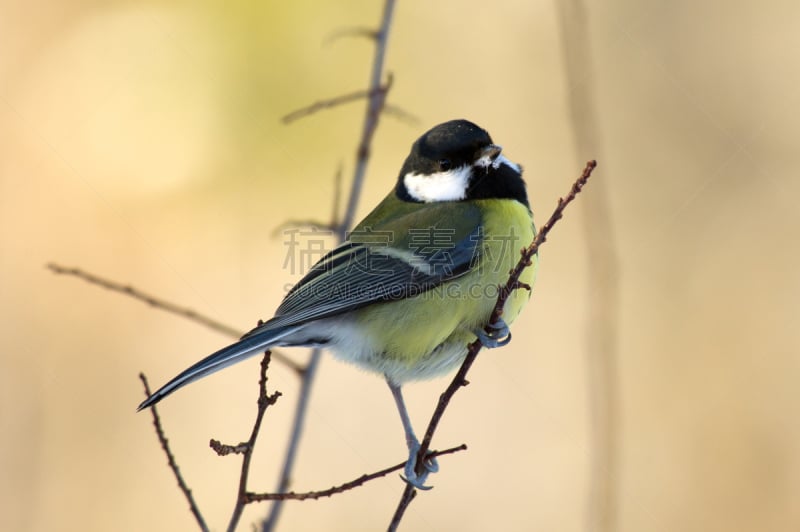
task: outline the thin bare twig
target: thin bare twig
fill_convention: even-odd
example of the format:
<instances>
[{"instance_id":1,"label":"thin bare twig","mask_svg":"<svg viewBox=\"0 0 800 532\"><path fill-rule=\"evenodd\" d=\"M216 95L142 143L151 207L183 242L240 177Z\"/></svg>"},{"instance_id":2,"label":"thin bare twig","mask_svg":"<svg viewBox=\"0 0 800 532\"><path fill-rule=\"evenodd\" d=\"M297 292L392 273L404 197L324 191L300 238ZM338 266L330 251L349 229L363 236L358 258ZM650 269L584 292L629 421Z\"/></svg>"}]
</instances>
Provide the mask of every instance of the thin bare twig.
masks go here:
<instances>
[{"instance_id":1,"label":"thin bare twig","mask_svg":"<svg viewBox=\"0 0 800 532\"><path fill-rule=\"evenodd\" d=\"M592 160L587 163L582 173L572 186L567 196L559 199L557 206L548 220L542 227L532 243L526 248L521 251L521 257L517 264L511 271L508 281L501 289L489 323L495 323L502 314L505 303L512 292L526 286L518 280L525 268L530 266L533 257L544 242L555 224L562 218L564 209L573 201L587 182L597 165L596 161ZM451 399L458 389L467 385L466 375L483 346L479 338L468 346L468 352L461 366L445 391L440 396L438 403L427 428L417 456L417 474L422 474L431 441L441 419ZM411 484L407 484L392 520L389 526L389 530L396 530L408 506L413 499L416 490ZM487 328L487 332L493 332Z\"/></svg>"},{"instance_id":2,"label":"thin bare twig","mask_svg":"<svg viewBox=\"0 0 800 532\"><path fill-rule=\"evenodd\" d=\"M168 460L169 466L178 483L179 487L183 493L189 504L190 510L194 516L201 530L207 532L209 529L193 497L191 490L185 482L178 466L169 446L168 440L164 433L156 405L150 408L153 419L153 423L158 438L162 448ZM147 379L144 373L140 373L139 377L144 386L145 396L149 397L151 393Z\"/></svg>"},{"instance_id":3,"label":"thin bare twig","mask_svg":"<svg viewBox=\"0 0 800 532\"><path fill-rule=\"evenodd\" d=\"M106 279L79 269L62 266L54 263L49 263L45 266L56 274L73 276L92 284L108 290L128 296L145 303L155 308L174 314L205 326L220 333L236 338L241 337L244 333L239 330L208 317L186 307L183 307L144 292L134 287ZM283 353L274 352L272 357L294 370L298 374L302 375L304 368Z\"/></svg>"},{"instance_id":4,"label":"thin bare twig","mask_svg":"<svg viewBox=\"0 0 800 532\"><path fill-rule=\"evenodd\" d=\"M356 157L356 163L348 201L344 215L337 228L338 242L344 241L347 229L353 224L363 183L370 152L369 148L382 111L385 105L386 94L385 90L380 90L384 67L384 61L395 3L395 0L385 0L381 23L375 39L375 50L368 92L369 96L363 129ZM301 390L296 407L291 435L276 491L283 494L288 488L301 436L311 392L321 356L321 350L315 347L312 351L301 386ZM275 529L283 507L283 500L273 501L268 517L262 523L262 532L269 532Z\"/></svg>"},{"instance_id":5,"label":"thin bare twig","mask_svg":"<svg viewBox=\"0 0 800 532\"><path fill-rule=\"evenodd\" d=\"M349 103L364 99L371 99L376 96L380 96L385 99L385 95L391 88L393 82L393 78L391 72L387 77L386 83L370 90L360 90L327 99L317 101L307 106L300 108L285 115L280 120L287 125L300 119L314 114L322 110L333 108ZM384 104L386 111L399 118L407 121L414 122L418 120L415 116L401 108L390 104Z\"/></svg>"},{"instance_id":6,"label":"thin bare twig","mask_svg":"<svg viewBox=\"0 0 800 532\"><path fill-rule=\"evenodd\" d=\"M387 529L390 532L395 532L398 528L407 508L417 495L418 490L414 489L407 485L402 494L396 511Z\"/></svg>"},{"instance_id":7,"label":"thin bare twig","mask_svg":"<svg viewBox=\"0 0 800 532\"><path fill-rule=\"evenodd\" d=\"M280 120L285 124L289 124L304 117L311 115L321 110L339 106L366 98L371 97L373 93L369 91L361 90L354 92L318 101L306 106L293 111L283 116ZM383 91L384 87L378 87L375 92Z\"/></svg>"},{"instance_id":8,"label":"thin bare twig","mask_svg":"<svg viewBox=\"0 0 800 532\"><path fill-rule=\"evenodd\" d=\"M365 474L349 482L323 490L299 493L292 492L284 493L246 493L247 502L257 502L273 500L302 500L316 499L327 497L347 491L363 485L368 482L385 476L393 472L402 470L405 466L405 462L401 463L370 474ZM430 457L437 457L462 451L467 449L467 445L463 444L458 446L439 451L433 451L427 454Z\"/></svg>"},{"instance_id":9,"label":"thin bare twig","mask_svg":"<svg viewBox=\"0 0 800 532\"><path fill-rule=\"evenodd\" d=\"M266 351L260 365L259 391L257 413L250 437L246 443L227 447L233 449L244 446L240 478L235 507L227 531L234 532L244 509L245 505L249 502L246 497L247 491L247 481L253 452L263 418L268 407L274 404L282 394L277 391L270 395L267 394L267 372L270 360L270 351Z\"/></svg>"},{"instance_id":10,"label":"thin bare twig","mask_svg":"<svg viewBox=\"0 0 800 532\"><path fill-rule=\"evenodd\" d=\"M236 338L241 337L244 332L198 313L190 308L182 307L141 291L134 287L106 279L84 271L78 268L70 268L53 263L49 263L45 266L54 273L73 276L108 290L126 295L143 302L153 307L185 318L198 323L223 334Z\"/></svg>"},{"instance_id":11,"label":"thin bare twig","mask_svg":"<svg viewBox=\"0 0 800 532\"><path fill-rule=\"evenodd\" d=\"M339 228L340 240L344 240L346 232L353 224L367 166L370 156L370 148L373 136L378 124L381 112L385 108L386 90L380 91L384 68L384 62L395 4L395 0L385 0L382 21L375 40L376 44L369 89L370 96L367 105L361 139L356 153L356 165L347 208ZM387 84L391 86L391 75Z\"/></svg>"},{"instance_id":12,"label":"thin bare twig","mask_svg":"<svg viewBox=\"0 0 800 532\"><path fill-rule=\"evenodd\" d=\"M328 37L324 40L324 44L327 45L331 44L337 40L346 37L363 37L375 40L379 33L374 28L359 26L357 27L353 27L343 28L330 33Z\"/></svg>"},{"instance_id":13,"label":"thin bare twig","mask_svg":"<svg viewBox=\"0 0 800 532\"><path fill-rule=\"evenodd\" d=\"M249 442L241 442L236 445L230 445L221 443L220 441L212 438L209 443L210 447L216 452L218 456L226 456L230 454L243 454L250 449Z\"/></svg>"}]
</instances>

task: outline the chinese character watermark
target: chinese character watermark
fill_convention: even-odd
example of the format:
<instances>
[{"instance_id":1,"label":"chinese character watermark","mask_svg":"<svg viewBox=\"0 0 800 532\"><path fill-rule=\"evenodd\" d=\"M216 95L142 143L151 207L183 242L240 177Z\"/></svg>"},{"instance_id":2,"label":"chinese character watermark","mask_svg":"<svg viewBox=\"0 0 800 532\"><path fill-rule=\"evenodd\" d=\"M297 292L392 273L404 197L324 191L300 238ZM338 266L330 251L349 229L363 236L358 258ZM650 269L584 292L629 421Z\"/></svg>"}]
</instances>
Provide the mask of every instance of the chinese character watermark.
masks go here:
<instances>
[{"instance_id":1,"label":"chinese character watermark","mask_svg":"<svg viewBox=\"0 0 800 532\"><path fill-rule=\"evenodd\" d=\"M312 227L306 230L298 229L288 229L283 232L285 237L284 244L287 248L283 268L288 268L292 275L304 275L329 252L327 243L333 235L333 231Z\"/></svg>"}]
</instances>

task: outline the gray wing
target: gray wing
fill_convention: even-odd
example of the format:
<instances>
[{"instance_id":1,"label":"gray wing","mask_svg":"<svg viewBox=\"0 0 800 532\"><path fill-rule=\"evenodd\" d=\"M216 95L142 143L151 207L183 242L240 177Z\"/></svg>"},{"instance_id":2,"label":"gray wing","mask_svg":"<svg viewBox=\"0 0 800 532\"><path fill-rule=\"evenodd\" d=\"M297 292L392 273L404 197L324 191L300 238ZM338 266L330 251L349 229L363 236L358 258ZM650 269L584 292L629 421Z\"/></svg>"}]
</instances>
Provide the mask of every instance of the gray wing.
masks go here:
<instances>
[{"instance_id":1,"label":"gray wing","mask_svg":"<svg viewBox=\"0 0 800 532\"><path fill-rule=\"evenodd\" d=\"M404 238L404 242L410 242L406 249L378 245L371 243L345 242L322 258L302 280L289 292L275 313L275 317L266 323L271 328L298 324L336 315L379 302L413 297L467 273L479 256L482 233L480 226L456 242L436 235L427 241Z\"/></svg>"}]
</instances>

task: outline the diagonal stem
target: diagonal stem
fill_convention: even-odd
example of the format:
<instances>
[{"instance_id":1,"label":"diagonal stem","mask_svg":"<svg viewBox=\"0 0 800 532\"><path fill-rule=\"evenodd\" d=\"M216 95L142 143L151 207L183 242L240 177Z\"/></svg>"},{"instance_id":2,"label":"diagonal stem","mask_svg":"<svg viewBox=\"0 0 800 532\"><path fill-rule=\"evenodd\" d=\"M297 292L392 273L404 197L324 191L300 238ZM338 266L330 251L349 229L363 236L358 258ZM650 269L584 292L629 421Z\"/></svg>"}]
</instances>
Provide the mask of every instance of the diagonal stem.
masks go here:
<instances>
[{"instance_id":1,"label":"diagonal stem","mask_svg":"<svg viewBox=\"0 0 800 532\"><path fill-rule=\"evenodd\" d=\"M532 243L521 251L521 257L517 264L511 271L508 281L501 289L493 311L486 328L490 333L489 324L495 323L500 316L508 298L513 291L525 287L519 280L520 275L531 263L533 256L537 254L540 246L545 242L550 231L563 216L564 209L575 199L587 182L597 165L595 160L587 162L582 173L573 184L567 196L560 198L556 207L548 220L542 227ZM444 413L456 391L467 384L466 375L483 347L481 340L477 339L469 345L467 354L461 366L445 391L441 394L436 408L428 425L417 456L417 473L421 473L424 466L424 458L427 454L434 434ZM407 483L388 528L391 532L397 529L409 505L416 495L416 489Z\"/></svg>"},{"instance_id":2,"label":"diagonal stem","mask_svg":"<svg viewBox=\"0 0 800 532\"><path fill-rule=\"evenodd\" d=\"M385 102L386 92L381 90L381 80L383 76L384 62L395 4L395 0L386 0L380 28L376 35L376 43L369 89L370 96L367 106L362 134L357 152L357 157L351 191L346 212L339 229L340 240L344 240L345 233L353 224L370 154L370 145L379 120L379 116Z\"/></svg>"}]
</instances>

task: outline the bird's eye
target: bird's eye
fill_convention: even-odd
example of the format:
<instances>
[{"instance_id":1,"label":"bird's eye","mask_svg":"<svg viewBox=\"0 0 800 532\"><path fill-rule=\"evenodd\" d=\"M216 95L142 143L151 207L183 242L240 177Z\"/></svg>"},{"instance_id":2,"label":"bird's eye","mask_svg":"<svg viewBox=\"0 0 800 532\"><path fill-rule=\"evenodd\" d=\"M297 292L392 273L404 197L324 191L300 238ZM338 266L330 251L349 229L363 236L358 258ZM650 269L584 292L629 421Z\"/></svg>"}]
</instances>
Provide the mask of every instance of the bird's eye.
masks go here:
<instances>
[{"instance_id":1,"label":"bird's eye","mask_svg":"<svg viewBox=\"0 0 800 532\"><path fill-rule=\"evenodd\" d=\"M451 169L452 165L450 160L448 159L439 159L437 162L440 171L447 171Z\"/></svg>"}]
</instances>

